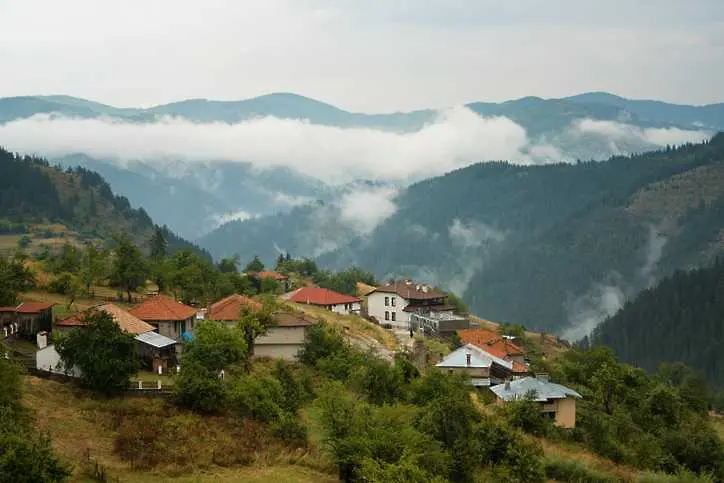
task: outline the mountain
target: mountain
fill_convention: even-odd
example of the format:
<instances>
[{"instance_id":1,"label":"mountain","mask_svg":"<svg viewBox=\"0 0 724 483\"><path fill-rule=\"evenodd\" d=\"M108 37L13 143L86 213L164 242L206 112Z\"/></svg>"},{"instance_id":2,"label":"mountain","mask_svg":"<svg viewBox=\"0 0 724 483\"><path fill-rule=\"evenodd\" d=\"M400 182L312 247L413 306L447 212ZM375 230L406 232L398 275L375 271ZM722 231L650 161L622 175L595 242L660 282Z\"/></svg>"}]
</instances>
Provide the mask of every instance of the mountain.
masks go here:
<instances>
[{"instance_id":1,"label":"mountain","mask_svg":"<svg viewBox=\"0 0 724 483\"><path fill-rule=\"evenodd\" d=\"M80 166L97 172L110 181L114 191L128 198L136 206L142 206L156 220L160 220L186 238L195 239L207 233L227 221L289 211L291 207L319 199L326 199L328 187L320 181L284 167L257 169L251 163L222 161L210 161L202 163L189 163L181 161L159 162L128 161L122 164L81 154L76 154L54 159L62 167Z\"/></svg>"},{"instance_id":2,"label":"mountain","mask_svg":"<svg viewBox=\"0 0 724 483\"><path fill-rule=\"evenodd\" d=\"M704 376L713 385L724 388L724 361L721 356L724 350L724 259L719 259L712 266L688 271L677 271L673 275L662 280L653 288L645 290L613 316L597 327L590 339L590 344L610 346L621 359L653 372L662 362L682 362Z\"/></svg>"},{"instance_id":3,"label":"mountain","mask_svg":"<svg viewBox=\"0 0 724 483\"><path fill-rule=\"evenodd\" d=\"M615 157L607 161L541 166L516 166L505 163L482 163L413 185L395 199L397 210L371 233L319 258L320 264L335 268L359 263L382 279L395 276L413 276L461 293L474 312L491 319L522 324L543 331L564 332L573 339L582 336L599 321L616 311L625 300L677 268L707 264L724 249L724 135L718 134L710 142L627 157ZM271 242L275 233L265 235Z\"/></svg>"},{"instance_id":4,"label":"mountain","mask_svg":"<svg viewBox=\"0 0 724 483\"><path fill-rule=\"evenodd\" d=\"M34 226L43 227L50 233L57 230L54 225L61 225L66 229L76 233L77 241L100 239L108 242L114 234L123 233L130 235L138 244L145 245L156 227L144 209L133 209L127 198L114 195L108 183L97 173L81 168L63 170L49 165L46 160L35 157L17 155L0 148L0 220L4 226L14 227L14 231L27 232ZM177 236L167 228L163 228L170 249L190 248L209 258L208 253L191 243Z\"/></svg>"}]
</instances>

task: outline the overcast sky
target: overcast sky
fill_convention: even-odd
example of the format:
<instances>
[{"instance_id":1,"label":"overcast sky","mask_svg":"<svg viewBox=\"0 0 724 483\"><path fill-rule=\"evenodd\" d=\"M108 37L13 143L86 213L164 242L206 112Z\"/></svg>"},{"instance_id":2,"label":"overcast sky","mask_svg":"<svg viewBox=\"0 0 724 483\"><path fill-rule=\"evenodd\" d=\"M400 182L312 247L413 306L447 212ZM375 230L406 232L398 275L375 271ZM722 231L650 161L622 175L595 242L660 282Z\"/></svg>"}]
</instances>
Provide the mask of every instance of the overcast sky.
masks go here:
<instances>
[{"instance_id":1,"label":"overcast sky","mask_svg":"<svg viewBox=\"0 0 724 483\"><path fill-rule=\"evenodd\" d=\"M388 111L447 106L475 100L499 101L530 95L557 97L601 89L634 98L651 98L684 103L724 102L724 0L351 0L137 0L115 1L89 0L0 0L0 96L39 94L69 94L121 106L147 106L186 98L241 99L278 91L296 92L355 111Z\"/></svg>"}]
</instances>

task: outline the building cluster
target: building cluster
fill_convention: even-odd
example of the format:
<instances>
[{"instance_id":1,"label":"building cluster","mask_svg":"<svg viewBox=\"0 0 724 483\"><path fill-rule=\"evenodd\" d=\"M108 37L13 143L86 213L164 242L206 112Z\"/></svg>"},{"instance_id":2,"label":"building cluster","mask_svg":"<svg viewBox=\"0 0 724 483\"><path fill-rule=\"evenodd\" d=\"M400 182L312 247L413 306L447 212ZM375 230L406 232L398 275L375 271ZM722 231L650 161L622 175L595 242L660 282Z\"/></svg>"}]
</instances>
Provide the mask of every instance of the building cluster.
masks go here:
<instances>
[{"instance_id":1,"label":"building cluster","mask_svg":"<svg viewBox=\"0 0 724 483\"><path fill-rule=\"evenodd\" d=\"M576 399L582 397L577 392L550 381L546 375L532 375L526 359L526 352L516 339L478 326L465 314L458 313L455 306L448 303L448 295L427 285L410 280L389 281L378 287L368 287L363 297L355 297L319 287L306 287L287 293L281 297L291 303L315 306L341 315L359 315L388 329L416 334L443 336L456 334L462 345L442 358L435 366L448 374L464 374L474 387L490 389L499 403L527 398L539 404L543 413L550 416L558 426L571 427L575 425ZM138 305L127 310L111 303L100 304L84 311L53 322L52 303L26 301L15 307L0 307L0 337L14 336L37 339L39 349L36 356L36 367L45 371L71 373L78 371L64 368L53 345L47 345L50 330L60 333L86 327L88 316L98 312L108 313L123 331L133 336L137 345L137 352L144 369L160 374L176 369L181 359L182 342L193 340L196 325L203 320L221 321L232 325L237 324L243 309L259 310L263 307L257 300L236 293L201 309L186 305L167 296L158 294L150 297ZM295 360L306 343L308 329L317 322L300 311L279 310L272 314L274 325L254 341L253 356L276 359ZM285 285L289 279L279 274L265 272L263 276Z\"/></svg>"}]
</instances>

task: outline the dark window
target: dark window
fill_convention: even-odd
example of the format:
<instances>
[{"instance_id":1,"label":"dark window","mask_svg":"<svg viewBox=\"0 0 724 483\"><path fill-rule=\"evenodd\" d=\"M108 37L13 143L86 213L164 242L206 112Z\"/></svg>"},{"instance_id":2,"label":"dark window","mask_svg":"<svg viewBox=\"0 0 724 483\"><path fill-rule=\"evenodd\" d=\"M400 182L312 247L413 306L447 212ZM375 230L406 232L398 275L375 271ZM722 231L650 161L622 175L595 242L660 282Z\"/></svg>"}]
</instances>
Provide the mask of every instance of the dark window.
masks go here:
<instances>
[{"instance_id":1,"label":"dark window","mask_svg":"<svg viewBox=\"0 0 724 483\"><path fill-rule=\"evenodd\" d=\"M385 320L389 320L390 315L389 311L385 311Z\"/></svg>"},{"instance_id":2,"label":"dark window","mask_svg":"<svg viewBox=\"0 0 724 483\"><path fill-rule=\"evenodd\" d=\"M389 298L387 295L385 298L385 306L389 306Z\"/></svg>"},{"instance_id":3,"label":"dark window","mask_svg":"<svg viewBox=\"0 0 724 483\"><path fill-rule=\"evenodd\" d=\"M391 312L391 320L394 321L396 320L396 314L393 310L393 312Z\"/></svg>"},{"instance_id":4,"label":"dark window","mask_svg":"<svg viewBox=\"0 0 724 483\"><path fill-rule=\"evenodd\" d=\"M391 306L395 307L396 303L395 297L391 297Z\"/></svg>"}]
</instances>

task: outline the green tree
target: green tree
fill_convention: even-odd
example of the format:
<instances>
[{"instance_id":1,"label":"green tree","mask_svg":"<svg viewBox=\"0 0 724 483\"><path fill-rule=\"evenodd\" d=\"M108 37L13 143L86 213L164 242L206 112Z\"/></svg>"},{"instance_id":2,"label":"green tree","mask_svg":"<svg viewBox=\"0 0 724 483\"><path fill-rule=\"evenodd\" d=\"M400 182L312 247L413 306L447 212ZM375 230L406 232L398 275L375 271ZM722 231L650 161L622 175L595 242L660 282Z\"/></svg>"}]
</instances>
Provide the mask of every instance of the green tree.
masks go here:
<instances>
[{"instance_id":1,"label":"green tree","mask_svg":"<svg viewBox=\"0 0 724 483\"><path fill-rule=\"evenodd\" d=\"M56 348L66 368L78 367L81 372L80 378L83 384L93 390L106 395L112 395L124 391L128 386L130 377L137 372L140 366L133 336L123 332L110 314L99 311L85 317L86 326L74 330L60 338L56 344Z\"/></svg>"},{"instance_id":2,"label":"green tree","mask_svg":"<svg viewBox=\"0 0 724 483\"><path fill-rule=\"evenodd\" d=\"M13 305L17 305L19 293L28 290L34 286L35 280L33 273L25 265L25 257L21 254L17 254L11 257L0 255L0 305L8 306Z\"/></svg>"},{"instance_id":3,"label":"green tree","mask_svg":"<svg viewBox=\"0 0 724 483\"><path fill-rule=\"evenodd\" d=\"M27 235L24 235L19 239L18 244L18 248L22 249L26 249L30 246L32 242L31 238Z\"/></svg>"},{"instance_id":4,"label":"green tree","mask_svg":"<svg viewBox=\"0 0 724 483\"><path fill-rule=\"evenodd\" d=\"M264 264L259 257L255 255L251 261L244 267L244 272L249 273L256 273L264 271L265 267Z\"/></svg>"},{"instance_id":5,"label":"green tree","mask_svg":"<svg viewBox=\"0 0 724 483\"><path fill-rule=\"evenodd\" d=\"M254 346L256 338L267 333L269 328L276 324L275 323L272 313L273 308L268 303L263 305L261 310L253 310L251 307L243 306L239 317L239 321L237 325L243 335L248 351L248 356L251 357L254 353Z\"/></svg>"},{"instance_id":6,"label":"green tree","mask_svg":"<svg viewBox=\"0 0 724 483\"><path fill-rule=\"evenodd\" d=\"M160 261L166 258L168 254L168 243L165 236L162 227L156 226L152 235L149 242L150 248L150 258L155 261Z\"/></svg>"},{"instance_id":7,"label":"green tree","mask_svg":"<svg viewBox=\"0 0 724 483\"><path fill-rule=\"evenodd\" d=\"M210 414L222 412L226 407L228 399L228 392L224 382L220 377L218 372L209 370L199 361L190 358L185 355L182 361L180 373L175 378L173 389L174 402L178 405L200 413Z\"/></svg>"},{"instance_id":8,"label":"green tree","mask_svg":"<svg viewBox=\"0 0 724 483\"><path fill-rule=\"evenodd\" d=\"M30 416L20 403L21 389L20 370L12 361L0 357L0 414L0 483L64 482L71 475L71 468L60 460L53 452L49 437L38 433L34 430Z\"/></svg>"},{"instance_id":9,"label":"green tree","mask_svg":"<svg viewBox=\"0 0 724 483\"><path fill-rule=\"evenodd\" d=\"M123 234L115 237L116 245L114 249L114 257L111 277L114 284L126 292L128 301L132 301L131 293L144 283L148 274L148 269L140 251L130 240L127 235Z\"/></svg>"},{"instance_id":10,"label":"green tree","mask_svg":"<svg viewBox=\"0 0 724 483\"><path fill-rule=\"evenodd\" d=\"M94 243L88 243L82 255L79 273L80 280L85 290L85 293L92 296L92 286L98 283L106 277L107 273L107 251L98 248Z\"/></svg>"},{"instance_id":11,"label":"green tree","mask_svg":"<svg viewBox=\"0 0 724 483\"><path fill-rule=\"evenodd\" d=\"M235 256L227 258L222 258L220 262L218 263L217 267L220 273L237 273L239 264L239 256L235 254Z\"/></svg>"},{"instance_id":12,"label":"green tree","mask_svg":"<svg viewBox=\"0 0 724 483\"><path fill-rule=\"evenodd\" d=\"M174 289L181 300L185 303L206 303L213 293L216 281L218 275L211 264L189 249L176 252L172 258L173 282L172 282Z\"/></svg>"}]
</instances>

